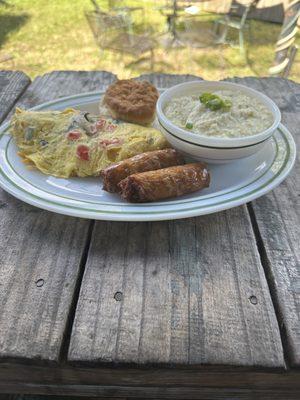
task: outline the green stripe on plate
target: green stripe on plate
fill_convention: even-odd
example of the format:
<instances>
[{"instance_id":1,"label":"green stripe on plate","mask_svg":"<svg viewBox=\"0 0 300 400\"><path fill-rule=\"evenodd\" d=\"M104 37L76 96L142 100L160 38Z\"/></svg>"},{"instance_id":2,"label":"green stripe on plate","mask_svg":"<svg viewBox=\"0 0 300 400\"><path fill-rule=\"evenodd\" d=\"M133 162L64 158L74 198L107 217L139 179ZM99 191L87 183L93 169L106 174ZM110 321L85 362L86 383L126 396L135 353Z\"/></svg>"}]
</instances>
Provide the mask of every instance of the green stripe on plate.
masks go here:
<instances>
[{"instance_id":1,"label":"green stripe on plate","mask_svg":"<svg viewBox=\"0 0 300 400\"><path fill-rule=\"evenodd\" d=\"M145 210L141 211L113 211L92 209L82 208L74 206L66 205L58 202L47 200L42 197L33 194L25 190L17 185L6 175L2 169L0 169L1 175L13 186L19 190L33 198L40 200L48 204L53 205L58 205L58 206L70 209L87 212L92 212L106 214L137 214L135 215L144 214L160 214L162 215L167 214L171 211L149 211L145 212ZM237 201L244 198L249 196L261 190L273 182L285 167L286 166L290 156L290 147L285 135L283 135L281 129L280 132L286 143L287 147L287 154L281 167L273 177L264 184L258 188L250 192L248 192L246 196L242 195L225 200L212 204L202 206L198 205L194 207L186 208L178 210L171 210L172 214L176 214L185 212L193 210L199 210L205 208L215 207L231 202ZM276 160L274 159L273 166ZM193 201L199 201L198 199ZM0 137L4 135L2 134Z\"/></svg>"},{"instance_id":2,"label":"green stripe on plate","mask_svg":"<svg viewBox=\"0 0 300 400\"><path fill-rule=\"evenodd\" d=\"M28 184L39 190L49 194L49 195L64 199L75 201L79 201L86 204L108 205L113 206L124 206L124 203L120 203L114 202L115 203L97 201L93 201L74 199L73 197L63 196L59 194L53 194L52 192L42 189L26 179L17 172L12 164L9 159L8 154L8 148L12 138L8 141L5 152L7 162L10 167L17 176ZM273 138L275 142L276 146L276 151L275 156L273 162L265 172L257 178L245 185L241 187L236 188L236 189L225 192L224 191L220 194L212 195L211 196L207 195L205 196L205 200L214 198L230 194L243 189L248 186L253 184L267 174L272 167L278 155L279 148L277 138ZM201 200L201 197L189 199L178 201L172 201L171 204L173 205L184 204ZM152 206L161 206L167 203L157 202L152 204ZM136 206L129 203L128 202L127 206L132 207Z\"/></svg>"}]
</instances>

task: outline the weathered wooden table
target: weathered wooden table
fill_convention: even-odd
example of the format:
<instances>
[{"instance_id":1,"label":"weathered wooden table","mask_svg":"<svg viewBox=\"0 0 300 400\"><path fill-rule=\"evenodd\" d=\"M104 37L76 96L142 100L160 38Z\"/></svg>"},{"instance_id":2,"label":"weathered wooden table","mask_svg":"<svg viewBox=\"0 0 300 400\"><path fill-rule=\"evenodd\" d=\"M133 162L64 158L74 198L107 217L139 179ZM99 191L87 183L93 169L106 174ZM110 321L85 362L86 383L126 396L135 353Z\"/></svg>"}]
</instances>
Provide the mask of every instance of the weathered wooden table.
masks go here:
<instances>
[{"instance_id":1,"label":"weathered wooden table","mask_svg":"<svg viewBox=\"0 0 300 400\"><path fill-rule=\"evenodd\" d=\"M299 255L300 235L299 212L300 165L299 160L291 176L274 191L250 204L217 214L184 220L149 223L114 223L71 218L38 209L20 202L0 189L0 392L54 394L68 394L119 397L201 399L300 399L300 274ZM54 72L37 78L31 83L28 77L18 72L0 72L0 121L9 118L15 105L28 107L62 96L102 89L117 77L107 72ZM300 85L287 80L272 78L245 78L233 80L258 89L272 97L281 109L284 122L299 143L300 105ZM196 77L190 76L150 75L146 77L162 88Z\"/></svg>"}]
</instances>

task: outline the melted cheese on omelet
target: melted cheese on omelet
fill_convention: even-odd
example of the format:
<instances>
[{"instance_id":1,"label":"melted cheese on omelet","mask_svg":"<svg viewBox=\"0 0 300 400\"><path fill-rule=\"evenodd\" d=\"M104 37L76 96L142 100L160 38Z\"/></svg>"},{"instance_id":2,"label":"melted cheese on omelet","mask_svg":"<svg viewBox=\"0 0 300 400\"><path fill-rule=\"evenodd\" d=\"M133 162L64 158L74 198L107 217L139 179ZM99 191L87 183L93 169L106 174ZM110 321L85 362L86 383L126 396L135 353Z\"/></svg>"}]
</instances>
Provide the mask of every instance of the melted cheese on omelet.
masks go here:
<instances>
[{"instance_id":1,"label":"melted cheese on omelet","mask_svg":"<svg viewBox=\"0 0 300 400\"><path fill-rule=\"evenodd\" d=\"M17 109L12 119L10 132L15 139L20 150L20 154L26 161L30 161L43 173L59 177L66 178L73 176L98 176L102 169L111 164L144 152L167 148L168 144L162 134L156 129L118 121L108 118L99 117L73 109L67 109L61 112L57 111L28 111Z\"/></svg>"}]
</instances>

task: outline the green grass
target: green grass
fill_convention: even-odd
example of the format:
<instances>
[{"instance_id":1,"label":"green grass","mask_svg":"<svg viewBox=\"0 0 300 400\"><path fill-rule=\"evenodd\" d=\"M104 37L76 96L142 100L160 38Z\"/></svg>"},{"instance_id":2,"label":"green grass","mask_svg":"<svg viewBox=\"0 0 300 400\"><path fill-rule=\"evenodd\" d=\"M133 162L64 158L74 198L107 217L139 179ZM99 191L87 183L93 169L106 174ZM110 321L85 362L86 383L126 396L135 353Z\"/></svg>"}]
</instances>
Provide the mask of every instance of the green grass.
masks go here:
<instances>
[{"instance_id":1,"label":"green grass","mask_svg":"<svg viewBox=\"0 0 300 400\"><path fill-rule=\"evenodd\" d=\"M148 65L131 68L124 67L131 60L127 55L121 63L118 56L108 51L100 53L83 13L93 8L89 0L7 0L9 7L0 5L0 69L14 69L23 71L32 77L54 70L108 70L116 74L121 78L135 76L148 71ZM199 75L206 79L220 79L230 76L266 76L273 60L274 54L274 45L280 29L280 25L256 21L252 21L253 36L251 42L247 41L247 60L239 54L239 49L228 46L189 50L188 48L167 50L162 47L158 48L155 53L155 72L176 73L186 73ZM165 18L155 9L161 2L152 0L143 2L147 5L146 22L156 33L163 32L165 28ZM299 53L291 73L290 78L300 82ZM128 5L141 5L142 1L129 0L122 2ZM210 21L200 23L200 30L212 26ZM208 19L215 19L215 15Z\"/></svg>"}]
</instances>

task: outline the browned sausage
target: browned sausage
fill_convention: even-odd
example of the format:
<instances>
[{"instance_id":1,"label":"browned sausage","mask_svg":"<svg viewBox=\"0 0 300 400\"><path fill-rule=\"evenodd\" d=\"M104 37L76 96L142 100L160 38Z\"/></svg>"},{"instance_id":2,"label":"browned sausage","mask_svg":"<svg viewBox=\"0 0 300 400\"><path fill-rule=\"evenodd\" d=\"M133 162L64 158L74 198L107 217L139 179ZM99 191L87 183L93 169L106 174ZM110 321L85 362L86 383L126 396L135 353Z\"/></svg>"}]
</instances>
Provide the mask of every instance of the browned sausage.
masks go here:
<instances>
[{"instance_id":1,"label":"browned sausage","mask_svg":"<svg viewBox=\"0 0 300 400\"><path fill-rule=\"evenodd\" d=\"M154 171L150 171L131 175L119 183L119 186L121 190L121 196L128 201L133 202L150 202L168 198L180 196L189 193L200 190L209 186L210 178L206 165L202 163L193 163L179 166L175 166Z\"/></svg>"},{"instance_id":2,"label":"browned sausage","mask_svg":"<svg viewBox=\"0 0 300 400\"><path fill-rule=\"evenodd\" d=\"M109 192L119 192L118 183L130 175L141 172L156 170L172 166L183 164L184 162L183 158L173 149L167 149L163 150L153 151L140 154L112 165L103 170L101 173L103 180L103 189Z\"/></svg>"}]
</instances>

